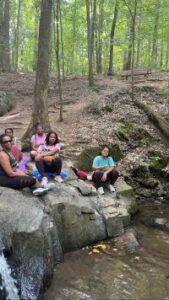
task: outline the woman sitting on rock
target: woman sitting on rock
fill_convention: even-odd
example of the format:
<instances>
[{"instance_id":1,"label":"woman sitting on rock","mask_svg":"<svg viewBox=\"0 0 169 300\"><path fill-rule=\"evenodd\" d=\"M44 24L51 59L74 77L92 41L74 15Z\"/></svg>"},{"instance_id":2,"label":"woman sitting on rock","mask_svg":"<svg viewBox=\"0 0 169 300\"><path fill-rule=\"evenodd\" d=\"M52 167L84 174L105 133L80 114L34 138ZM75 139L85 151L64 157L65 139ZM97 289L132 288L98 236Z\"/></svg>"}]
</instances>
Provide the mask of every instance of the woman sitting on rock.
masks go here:
<instances>
[{"instance_id":1,"label":"woman sitting on rock","mask_svg":"<svg viewBox=\"0 0 169 300\"><path fill-rule=\"evenodd\" d=\"M44 186L47 181L47 177L46 179L45 173L51 173L56 174L55 179L56 181L60 183L63 181L60 175L62 166L62 162L60 157L58 155L60 151L61 146L57 135L56 132L52 131L48 133L46 137L46 141L45 145L43 145L39 146L38 150L38 154L35 158L35 160L36 166L42 178L42 186L43 184Z\"/></svg>"},{"instance_id":2,"label":"woman sitting on rock","mask_svg":"<svg viewBox=\"0 0 169 300\"><path fill-rule=\"evenodd\" d=\"M47 191L49 188L41 188L41 185L34 177L26 175L25 173L19 170L18 169L18 164L11 151L12 142L10 137L8 136L10 135L2 134L0 137L0 143L2 147L2 151L0 151L0 186L6 187L18 190L26 187L30 187L33 191L33 194L38 195L43 193Z\"/></svg>"},{"instance_id":3,"label":"woman sitting on rock","mask_svg":"<svg viewBox=\"0 0 169 300\"><path fill-rule=\"evenodd\" d=\"M44 130L42 126L43 125L38 124L36 128L36 132L31 138L31 144L32 150L30 154L32 159L34 159L37 154L37 151L39 147L40 146L45 144L46 136L45 132L44 134Z\"/></svg>"},{"instance_id":4,"label":"woman sitting on rock","mask_svg":"<svg viewBox=\"0 0 169 300\"><path fill-rule=\"evenodd\" d=\"M11 141L11 151L16 160L19 162L21 161L23 157L22 153L18 147L17 148L16 141L16 136L15 138L13 128L6 128L5 131L5 135L8 135L10 137Z\"/></svg>"},{"instance_id":5,"label":"woman sitting on rock","mask_svg":"<svg viewBox=\"0 0 169 300\"><path fill-rule=\"evenodd\" d=\"M108 183L108 187L111 192L115 192L115 189L113 185L119 176L119 172L115 168L115 163L112 157L110 156L109 155L109 147L106 145L104 145L101 150L101 155L98 156L94 158L92 167L94 171L93 176L92 174L92 179L95 185L95 186L98 190L99 194L103 195L104 193L103 187L103 183Z\"/></svg>"}]
</instances>

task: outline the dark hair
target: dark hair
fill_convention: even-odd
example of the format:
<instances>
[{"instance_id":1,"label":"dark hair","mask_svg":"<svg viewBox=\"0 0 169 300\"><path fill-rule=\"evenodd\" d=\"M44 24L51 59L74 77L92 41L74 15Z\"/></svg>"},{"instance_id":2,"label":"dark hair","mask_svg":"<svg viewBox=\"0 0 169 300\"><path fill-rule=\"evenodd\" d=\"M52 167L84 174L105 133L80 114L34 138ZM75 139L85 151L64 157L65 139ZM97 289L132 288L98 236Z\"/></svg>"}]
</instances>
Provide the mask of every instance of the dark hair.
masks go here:
<instances>
[{"instance_id":1,"label":"dark hair","mask_svg":"<svg viewBox=\"0 0 169 300\"><path fill-rule=\"evenodd\" d=\"M35 127L37 131L37 128L40 127L43 129L43 127L41 123L37 123Z\"/></svg>"},{"instance_id":2,"label":"dark hair","mask_svg":"<svg viewBox=\"0 0 169 300\"><path fill-rule=\"evenodd\" d=\"M13 134L13 128L6 128L5 131L5 135L7 131L10 130Z\"/></svg>"},{"instance_id":3,"label":"dark hair","mask_svg":"<svg viewBox=\"0 0 169 300\"><path fill-rule=\"evenodd\" d=\"M9 136L5 134L1 134L0 137L0 142L1 146L3 143L3 139L4 137L8 137L9 139Z\"/></svg>"},{"instance_id":4,"label":"dark hair","mask_svg":"<svg viewBox=\"0 0 169 300\"><path fill-rule=\"evenodd\" d=\"M59 141L57 133L54 131L50 131L46 136L46 144L49 145L49 139L51 134L54 134L56 139L54 143L54 145L58 143L59 143Z\"/></svg>"},{"instance_id":5,"label":"dark hair","mask_svg":"<svg viewBox=\"0 0 169 300\"><path fill-rule=\"evenodd\" d=\"M106 145L102 145L101 147L100 154L101 156L101 153L106 147L109 151L110 153L110 149L109 146L105 144ZM106 155L109 156L109 155L110 154Z\"/></svg>"}]
</instances>

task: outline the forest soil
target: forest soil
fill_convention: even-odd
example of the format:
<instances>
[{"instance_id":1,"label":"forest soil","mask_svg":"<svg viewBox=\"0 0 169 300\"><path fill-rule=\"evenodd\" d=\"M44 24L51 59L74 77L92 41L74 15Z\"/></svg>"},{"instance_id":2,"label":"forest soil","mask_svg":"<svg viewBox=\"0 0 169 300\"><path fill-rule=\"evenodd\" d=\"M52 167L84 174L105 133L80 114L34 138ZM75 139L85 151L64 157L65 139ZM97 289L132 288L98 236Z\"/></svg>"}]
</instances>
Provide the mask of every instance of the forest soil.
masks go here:
<instances>
[{"instance_id":1,"label":"forest soil","mask_svg":"<svg viewBox=\"0 0 169 300\"><path fill-rule=\"evenodd\" d=\"M148 150L153 147L154 150L160 150L169 156L168 149L165 143L159 132L148 119L145 113L132 105L130 96L131 88L131 80L122 80L118 77L99 76L96 80L96 86L92 89L88 87L88 82L87 77L73 77L69 76L62 82L64 109L63 114L64 122L59 122L59 100L57 82L57 78L51 77L49 84L49 113L52 129L56 130L62 143L63 148L62 152L65 159L74 160L75 156L85 147L92 144L119 143L125 156L118 166L123 165L123 169L139 160L146 160ZM5 115L0 118L1 134L6 127L12 127L19 142L29 123L32 109L33 93L35 78L35 74L15 73L0 73L0 90L9 92L16 103L15 108ZM167 73L160 73L154 79L153 74L149 79L142 78L138 78L135 85L142 91L137 94L141 101L145 101L162 114L167 119L169 115L169 82ZM156 142L152 145L147 145L144 142L136 145L134 141L125 142L118 139L116 132L122 127L132 125L128 123L132 123L139 128L144 128L148 133L152 135ZM158 92L153 92L154 87ZM90 112L94 110L94 115Z\"/></svg>"}]
</instances>

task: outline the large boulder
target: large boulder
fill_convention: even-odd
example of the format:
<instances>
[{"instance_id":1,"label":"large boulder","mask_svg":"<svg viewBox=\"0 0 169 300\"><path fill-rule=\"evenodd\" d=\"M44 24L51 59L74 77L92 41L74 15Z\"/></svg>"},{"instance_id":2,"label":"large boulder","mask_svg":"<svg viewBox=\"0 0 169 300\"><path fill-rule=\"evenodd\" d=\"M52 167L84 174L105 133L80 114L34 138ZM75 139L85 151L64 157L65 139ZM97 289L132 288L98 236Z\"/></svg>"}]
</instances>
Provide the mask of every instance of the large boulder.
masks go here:
<instances>
[{"instance_id":1,"label":"large boulder","mask_svg":"<svg viewBox=\"0 0 169 300\"><path fill-rule=\"evenodd\" d=\"M1 116L5 114L11 110L14 106L14 100L12 100L10 95L3 91L0 91L0 116Z\"/></svg>"},{"instance_id":2,"label":"large boulder","mask_svg":"<svg viewBox=\"0 0 169 300\"><path fill-rule=\"evenodd\" d=\"M58 237L55 224L50 216L45 212L44 207L36 198L31 196L30 193L23 194L22 192L12 190L0 187L0 231L5 247L11 254L11 258L13 262L17 267L17 279L22 299L32 299L30 300L38 299L40 292L44 285L50 282L53 272L54 267L58 262L62 261L62 251Z\"/></svg>"},{"instance_id":3,"label":"large boulder","mask_svg":"<svg viewBox=\"0 0 169 300\"><path fill-rule=\"evenodd\" d=\"M62 248L64 252L76 249L110 237L119 235L124 232L124 228L128 226L130 222L130 215L136 210L135 195L130 187L126 183L119 179L116 184L116 193L111 193L105 189L105 196L98 195L90 182L86 183L74 178L74 174L69 167L66 171L73 175L61 184L58 183L55 189L44 195L38 198L31 195L30 191L25 188L22 192L0 187L0 235L5 246L11 256L10 260L15 267L18 285L22 299L29 300L37 300L41 291L49 282L52 276L53 270L57 264L63 260Z\"/></svg>"},{"instance_id":4,"label":"large boulder","mask_svg":"<svg viewBox=\"0 0 169 300\"><path fill-rule=\"evenodd\" d=\"M76 161L75 163L78 168L85 171L91 171L92 167L92 163L94 158L98 155L100 155L101 149L101 147L97 145L95 146L86 148L76 157ZM123 155L118 144L111 144L113 145L109 145L110 149L110 154L113 158L115 162L120 161L118 160L122 159Z\"/></svg>"}]
</instances>

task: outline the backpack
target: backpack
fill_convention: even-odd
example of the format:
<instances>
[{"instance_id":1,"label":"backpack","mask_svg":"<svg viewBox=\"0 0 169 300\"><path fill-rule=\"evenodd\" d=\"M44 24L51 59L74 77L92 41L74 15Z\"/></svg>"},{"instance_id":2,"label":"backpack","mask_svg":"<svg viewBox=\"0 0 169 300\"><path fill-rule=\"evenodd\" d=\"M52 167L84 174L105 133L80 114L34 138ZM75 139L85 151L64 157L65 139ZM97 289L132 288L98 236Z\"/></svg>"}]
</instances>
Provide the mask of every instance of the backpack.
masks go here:
<instances>
[{"instance_id":1,"label":"backpack","mask_svg":"<svg viewBox=\"0 0 169 300\"><path fill-rule=\"evenodd\" d=\"M87 178L87 173L84 171L78 169L74 167L71 167L73 171L79 179L84 180L88 179Z\"/></svg>"}]
</instances>

